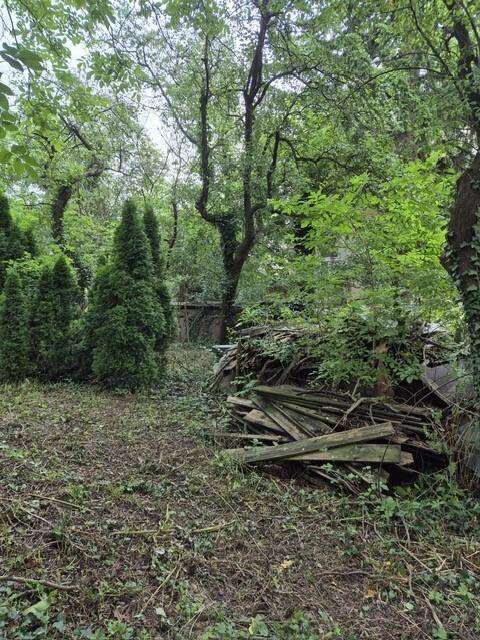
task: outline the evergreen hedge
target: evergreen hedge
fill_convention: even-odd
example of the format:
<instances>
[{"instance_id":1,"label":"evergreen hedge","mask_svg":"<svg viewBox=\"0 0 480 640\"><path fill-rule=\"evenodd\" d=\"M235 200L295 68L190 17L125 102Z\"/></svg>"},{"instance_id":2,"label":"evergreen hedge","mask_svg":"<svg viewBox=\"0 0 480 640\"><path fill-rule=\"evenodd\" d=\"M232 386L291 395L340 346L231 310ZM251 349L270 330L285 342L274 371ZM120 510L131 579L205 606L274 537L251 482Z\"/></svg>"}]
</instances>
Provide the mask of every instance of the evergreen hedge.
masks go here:
<instances>
[{"instance_id":1,"label":"evergreen hedge","mask_svg":"<svg viewBox=\"0 0 480 640\"><path fill-rule=\"evenodd\" d=\"M86 320L86 345L91 351L91 372L99 381L108 386L135 389L161 383L164 375L162 354L158 347L159 335L165 335L165 320L163 311L156 294L156 278L148 238L135 206L130 200L124 204L121 221L115 233L112 258L108 263L98 269L92 290Z\"/></svg>"},{"instance_id":2,"label":"evergreen hedge","mask_svg":"<svg viewBox=\"0 0 480 640\"><path fill-rule=\"evenodd\" d=\"M4 285L9 261L16 260L20 258L27 252L34 256L37 251L33 234L30 229L24 234L13 220L10 212L9 201L5 196L0 195L0 291Z\"/></svg>"},{"instance_id":3,"label":"evergreen hedge","mask_svg":"<svg viewBox=\"0 0 480 640\"><path fill-rule=\"evenodd\" d=\"M174 316L170 293L165 282L165 260L160 246L161 242L158 221L155 215L152 207L146 207L144 214L144 225L146 234L150 244L155 280L155 288L158 300L163 310L165 321L165 330L163 334L158 336L158 350L164 351L175 335L175 325Z\"/></svg>"},{"instance_id":4,"label":"evergreen hedge","mask_svg":"<svg viewBox=\"0 0 480 640\"><path fill-rule=\"evenodd\" d=\"M0 312L0 377L4 380L21 380L29 374L29 343L27 307L19 276L14 270L10 268L6 278L2 304Z\"/></svg>"},{"instance_id":5,"label":"evergreen hedge","mask_svg":"<svg viewBox=\"0 0 480 640\"><path fill-rule=\"evenodd\" d=\"M73 354L74 350L72 331L72 325L76 312L76 301L78 294L78 290L73 272L65 257L61 255L57 259L53 266L47 265L43 268L38 284L31 317L31 354L36 373L44 378L56 380L71 372L75 365Z\"/></svg>"},{"instance_id":6,"label":"evergreen hedge","mask_svg":"<svg viewBox=\"0 0 480 640\"><path fill-rule=\"evenodd\" d=\"M73 271L63 254L53 263L42 260L43 266L38 276L39 262L30 270L25 266L35 261L18 261L28 276L26 281L30 290L29 301L25 298L18 269L8 271L0 314L0 379L17 381L31 372L43 379L56 380L73 375L77 378L93 377L108 386L132 389L160 384L164 378L167 346L173 335L173 316L169 293L164 280L164 266L157 220L151 208L146 210L142 220L131 200L124 204L121 221L115 233L112 254L100 263L90 294L90 302L83 318L77 318L78 289ZM0 197L0 266L5 271L10 261L36 252L32 234L22 234L11 218L7 199Z\"/></svg>"}]
</instances>

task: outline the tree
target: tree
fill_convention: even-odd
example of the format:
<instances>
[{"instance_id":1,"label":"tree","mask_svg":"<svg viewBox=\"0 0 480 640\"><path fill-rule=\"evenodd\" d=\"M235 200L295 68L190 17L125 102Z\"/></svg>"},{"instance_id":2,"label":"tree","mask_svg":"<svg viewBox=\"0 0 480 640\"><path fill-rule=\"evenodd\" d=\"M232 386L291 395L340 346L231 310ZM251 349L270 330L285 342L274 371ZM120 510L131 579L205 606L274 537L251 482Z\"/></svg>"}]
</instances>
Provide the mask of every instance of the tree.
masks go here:
<instances>
[{"instance_id":1,"label":"tree","mask_svg":"<svg viewBox=\"0 0 480 640\"><path fill-rule=\"evenodd\" d=\"M73 323L76 313L75 309L79 294L74 275L70 266L64 256L60 255L52 266L48 265L44 266L39 280L31 318L31 343L32 359L35 364L36 371L41 377L54 380L59 379L72 372L74 365Z\"/></svg>"},{"instance_id":2,"label":"tree","mask_svg":"<svg viewBox=\"0 0 480 640\"><path fill-rule=\"evenodd\" d=\"M278 167L282 142L281 132L288 127L289 116L303 89L297 91L293 84L302 84L301 74L319 65L295 44L304 35L315 12L300 2L275 2L264 0L236 5L232 12L221 2L197 5L195 9L178 2L159 5L152 3L139 9L129 6L124 9L129 18L107 36L116 54L115 70L121 74L121 81L130 76L154 93L160 108L195 152L194 168L198 175L200 184L195 199L196 212L218 233L223 263L222 302L223 334L232 320L234 303L242 270L261 231L262 217L268 212L268 202L278 187ZM328 31L327 20L316 19L313 29ZM105 67L109 59L104 56Z\"/></svg>"},{"instance_id":3,"label":"tree","mask_svg":"<svg viewBox=\"0 0 480 640\"><path fill-rule=\"evenodd\" d=\"M9 201L5 196L0 195L0 291L5 281L8 262L22 257L26 252L30 252L33 257L36 248L31 230L24 234L13 220L10 212Z\"/></svg>"},{"instance_id":4,"label":"tree","mask_svg":"<svg viewBox=\"0 0 480 640\"><path fill-rule=\"evenodd\" d=\"M3 302L0 315L0 376L5 380L20 380L29 374L29 359L28 355L29 345L27 307L22 290L20 278L14 270L10 269L6 278Z\"/></svg>"},{"instance_id":5,"label":"tree","mask_svg":"<svg viewBox=\"0 0 480 640\"><path fill-rule=\"evenodd\" d=\"M98 269L92 290L92 299L87 309L86 328L86 344L91 347L91 370L96 379L108 386L135 389L160 383L162 379L161 356L156 349L158 336L165 332L165 318L155 292L155 281L151 253L147 237L135 206L130 200L124 206L121 221L115 233L111 260Z\"/></svg>"},{"instance_id":6,"label":"tree","mask_svg":"<svg viewBox=\"0 0 480 640\"><path fill-rule=\"evenodd\" d=\"M35 171L38 165L28 146L22 142L13 143L4 135L18 130L18 120L8 101L17 94L24 75L28 75L28 80L24 85L25 93L29 94L42 72L47 68L52 69L55 75L61 76L65 71L65 62L70 56L69 42L78 43L81 37L93 31L99 23L107 24L115 18L109 0L99 0L93 3L82 0L60 0L46 3L42 0L8 0L5 4L5 9L0 12L0 29L4 40L0 52L0 59L10 67L10 73L5 82L0 82L0 164L11 162L16 173ZM11 84L16 87L13 91Z\"/></svg>"},{"instance_id":7,"label":"tree","mask_svg":"<svg viewBox=\"0 0 480 640\"><path fill-rule=\"evenodd\" d=\"M480 38L478 27L480 23L480 10L477 3L469 8L469 4L453 1L445 3L448 11L449 37L455 41L457 46L455 70L451 76L452 83L457 87L466 110L467 121L476 141L476 149L473 156L457 182L457 190L451 213L444 264L458 288L463 302L470 338L473 379L478 400L480 400L480 231L479 223L480 205Z\"/></svg>"},{"instance_id":8,"label":"tree","mask_svg":"<svg viewBox=\"0 0 480 640\"><path fill-rule=\"evenodd\" d=\"M90 217L97 225L115 194L115 188L125 188L138 166L133 167L139 154L138 145L142 137L142 150L148 147L148 142L136 120L135 111L117 100L87 86L80 73L63 72L55 83L56 91L52 93L52 78L47 76L39 78L27 97L20 96L16 107L23 120L16 135L24 140L38 162L37 172L23 179L35 185L35 189L26 190L25 198L31 206L41 206L50 220L51 236L54 243L71 259L83 291L88 287L92 267L88 263L84 248L76 243L77 221L79 230Z\"/></svg>"},{"instance_id":9,"label":"tree","mask_svg":"<svg viewBox=\"0 0 480 640\"><path fill-rule=\"evenodd\" d=\"M470 339L473 379L480 401L480 244L478 234L478 212L480 205L480 55L480 10L477 0L409 0L401 12L389 2L377 3L372 9L363 5L356 6L352 20L364 39L370 42L369 56L375 64L375 72L371 67L366 78L357 73L358 87L375 86L385 78L409 78L404 88L416 96L418 107L414 115L423 114L424 133L417 132L416 147L427 146L441 148L446 152L448 165L460 172L456 193L450 212L446 247L442 262L455 283L462 301Z\"/></svg>"},{"instance_id":10,"label":"tree","mask_svg":"<svg viewBox=\"0 0 480 640\"><path fill-rule=\"evenodd\" d=\"M157 347L157 351L163 351L174 336L175 331L173 309L171 303L170 293L165 282L165 259L160 246L160 238L158 221L151 206L147 206L144 213L144 226L147 237L149 241L151 250L157 298L162 308L165 321L165 332L158 336Z\"/></svg>"}]
</instances>

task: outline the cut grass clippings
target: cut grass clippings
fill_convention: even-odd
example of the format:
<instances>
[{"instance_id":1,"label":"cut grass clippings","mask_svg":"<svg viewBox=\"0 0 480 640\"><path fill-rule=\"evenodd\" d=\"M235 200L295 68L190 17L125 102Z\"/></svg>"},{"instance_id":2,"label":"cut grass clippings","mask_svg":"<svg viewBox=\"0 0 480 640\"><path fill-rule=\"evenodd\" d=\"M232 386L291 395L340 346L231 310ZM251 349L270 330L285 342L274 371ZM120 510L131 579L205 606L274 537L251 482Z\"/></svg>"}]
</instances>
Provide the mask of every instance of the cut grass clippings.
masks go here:
<instances>
[{"instance_id":1,"label":"cut grass clippings","mask_svg":"<svg viewBox=\"0 0 480 640\"><path fill-rule=\"evenodd\" d=\"M443 474L429 478L428 484L388 495L376 490L354 499L331 487L314 487L280 469L246 470L221 453L225 418L219 402L205 392L212 361L207 349L172 349L172 374L166 390L136 395L108 393L94 387L66 384L46 386L31 383L3 387L0 400L0 639L11 640L76 638L153 640L274 638L292 640L343 639L394 640L424 638L475 640L480 634L480 546L478 505Z\"/></svg>"}]
</instances>

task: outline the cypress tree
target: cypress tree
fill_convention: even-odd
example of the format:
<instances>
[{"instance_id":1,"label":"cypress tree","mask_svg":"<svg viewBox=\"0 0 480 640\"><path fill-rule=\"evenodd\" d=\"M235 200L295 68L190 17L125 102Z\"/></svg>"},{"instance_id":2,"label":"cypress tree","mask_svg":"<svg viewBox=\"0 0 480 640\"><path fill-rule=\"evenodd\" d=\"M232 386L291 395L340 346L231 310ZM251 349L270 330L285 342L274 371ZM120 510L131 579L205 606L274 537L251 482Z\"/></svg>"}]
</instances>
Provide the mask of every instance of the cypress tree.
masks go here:
<instances>
[{"instance_id":1,"label":"cypress tree","mask_svg":"<svg viewBox=\"0 0 480 640\"><path fill-rule=\"evenodd\" d=\"M0 290L2 289L5 281L7 267L6 263L9 258L9 235L12 223L12 220L10 212L8 199L4 196L0 194Z\"/></svg>"},{"instance_id":2,"label":"cypress tree","mask_svg":"<svg viewBox=\"0 0 480 640\"><path fill-rule=\"evenodd\" d=\"M136 206L130 200L125 203L122 213L122 220L115 232L113 257L116 270L127 272L134 280L150 280L153 276L153 266L151 256L148 249L148 242L147 237L138 216Z\"/></svg>"},{"instance_id":3,"label":"cypress tree","mask_svg":"<svg viewBox=\"0 0 480 640\"><path fill-rule=\"evenodd\" d=\"M112 259L98 269L91 292L91 301L87 310L86 325L86 344L92 346L91 371L97 379L108 386L135 389L161 382L161 364L155 349L157 336L166 329L163 311L156 298L154 272L147 237L135 206L130 200L123 207L122 219L115 233Z\"/></svg>"},{"instance_id":4,"label":"cypress tree","mask_svg":"<svg viewBox=\"0 0 480 640\"><path fill-rule=\"evenodd\" d=\"M153 211L152 207L146 207L144 214L144 225L146 234L150 244L155 280L155 289L158 301L162 307L165 320L165 331L163 335L158 336L157 347L163 353L174 336L174 331L175 327L174 322L173 308L171 304L171 297L167 286L165 282L165 263L163 254L160 245L161 241L160 237L158 221Z\"/></svg>"},{"instance_id":5,"label":"cypress tree","mask_svg":"<svg viewBox=\"0 0 480 640\"><path fill-rule=\"evenodd\" d=\"M45 266L39 280L31 318L31 334L32 356L36 366L37 373L43 377L50 379L58 379L70 372L73 366L73 348L72 325L75 314L75 303L78 293L76 284L72 270L62 254L56 261L53 267Z\"/></svg>"},{"instance_id":6,"label":"cypress tree","mask_svg":"<svg viewBox=\"0 0 480 640\"><path fill-rule=\"evenodd\" d=\"M79 293L73 271L65 257L61 254L55 263L52 272L52 288L56 306L54 317L53 346L50 363L50 376L56 378L70 371L73 365L73 323L76 313L76 303Z\"/></svg>"},{"instance_id":7,"label":"cypress tree","mask_svg":"<svg viewBox=\"0 0 480 640\"><path fill-rule=\"evenodd\" d=\"M12 225L12 219L10 211L8 199L4 195L0 195L0 232L6 233L7 235Z\"/></svg>"},{"instance_id":8,"label":"cypress tree","mask_svg":"<svg viewBox=\"0 0 480 640\"><path fill-rule=\"evenodd\" d=\"M20 278L14 270L9 270L6 278L3 302L0 313L0 377L5 380L19 380L25 378L29 370L28 343L29 338L28 327L27 308L25 298L22 291Z\"/></svg>"},{"instance_id":9,"label":"cypress tree","mask_svg":"<svg viewBox=\"0 0 480 640\"><path fill-rule=\"evenodd\" d=\"M151 206L147 206L144 212L144 226L146 234L150 244L153 265L158 275L163 277L164 273L164 259L160 247L160 237L158 221Z\"/></svg>"},{"instance_id":10,"label":"cypress tree","mask_svg":"<svg viewBox=\"0 0 480 640\"><path fill-rule=\"evenodd\" d=\"M8 200L4 195L0 195L0 289L2 289L4 284L9 261L15 260L23 256L25 252L29 252L32 256L36 254L36 248L34 238L31 229L24 234L13 220L11 214Z\"/></svg>"}]
</instances>

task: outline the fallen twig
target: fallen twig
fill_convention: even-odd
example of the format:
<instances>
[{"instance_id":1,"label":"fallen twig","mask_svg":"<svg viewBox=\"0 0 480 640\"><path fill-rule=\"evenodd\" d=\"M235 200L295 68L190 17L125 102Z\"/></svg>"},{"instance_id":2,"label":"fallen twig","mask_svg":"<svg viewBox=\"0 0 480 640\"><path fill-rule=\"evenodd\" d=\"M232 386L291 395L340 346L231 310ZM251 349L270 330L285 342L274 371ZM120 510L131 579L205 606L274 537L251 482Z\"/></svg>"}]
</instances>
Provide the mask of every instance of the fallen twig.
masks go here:
<instances>
[{"instance_id":1,"label":"fallen twig","mask_svg":"<svg viewBox=\"0 0 480 640\"><path fill-rule=\"evenodd\" d=\"M226 523L221 523L214 525L213 525L206 527L194 529L193 532L197 534L200 533L214 532L230 526L236 521L234 520L231 521Z\"/></svg>"},{"instance_id":2,"label":"fallen twig","mask_svg":"<svg viewBox=\"0 0 480 640\"><path fill-rule=\"evenodd\" d=\"M21 584L33 584L45 586L49 588L65 591L75 591L79 589L79 586L75 585L68 585L54 582L42 579L32 578L26 578L17 576L5 575L0 575L0 582L13 582Z\"/></svg>"},{"instance_id":3,"label":"fallen twig","mask_svg":"<svg viewBox=\"0 0 480 640\"><path fill-rule=\"evenodd\" d=\"M73 503L63 500L49 496L41 495L43 494L30 493L31 496L41 500L44 500L65 505L75 509L87 511L93 513L93 511L87 507L81 505L77 505Z\"/></svg>"},{"instance_id":4,"label":"fallen twig","mask_svg":"<svg viewBox=\"0 0 480 640\"><path fill-rule=\"evenodd\" d=\"M162 531L158 529L134 530L129 530L129 529L114 531L110 534L114 536L120 535L124 536L137 535L152 535L162 533Z\"/></svg>"}]
</instances>

